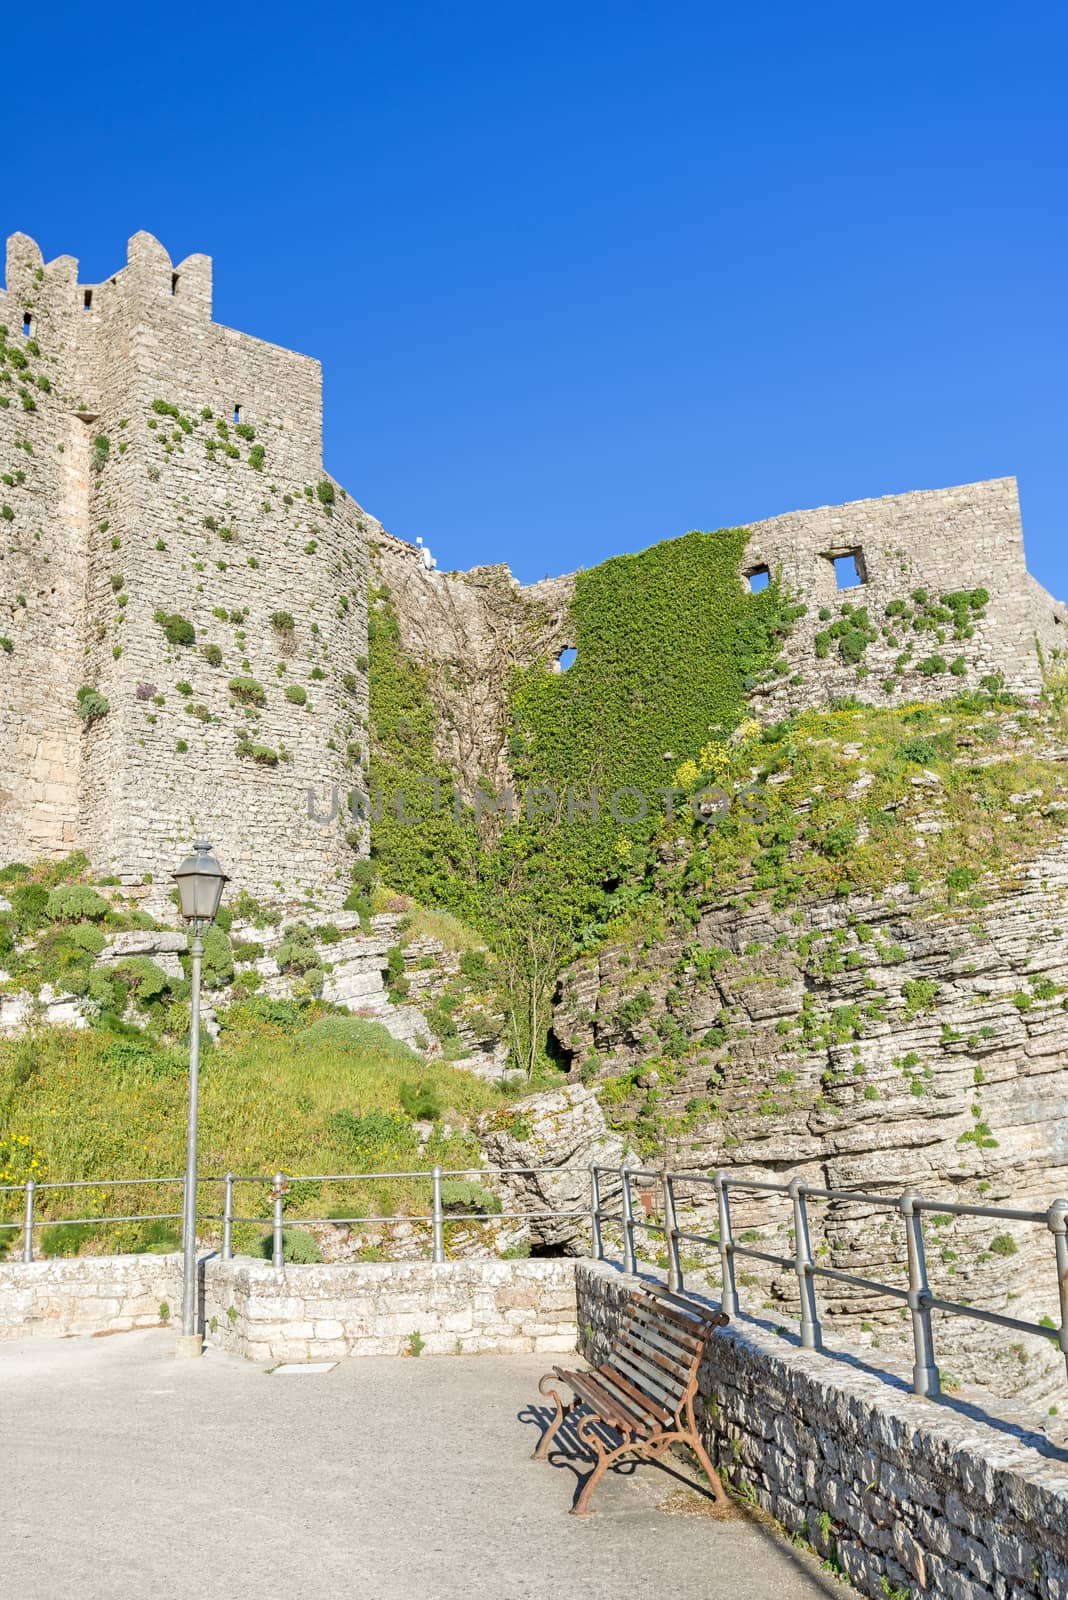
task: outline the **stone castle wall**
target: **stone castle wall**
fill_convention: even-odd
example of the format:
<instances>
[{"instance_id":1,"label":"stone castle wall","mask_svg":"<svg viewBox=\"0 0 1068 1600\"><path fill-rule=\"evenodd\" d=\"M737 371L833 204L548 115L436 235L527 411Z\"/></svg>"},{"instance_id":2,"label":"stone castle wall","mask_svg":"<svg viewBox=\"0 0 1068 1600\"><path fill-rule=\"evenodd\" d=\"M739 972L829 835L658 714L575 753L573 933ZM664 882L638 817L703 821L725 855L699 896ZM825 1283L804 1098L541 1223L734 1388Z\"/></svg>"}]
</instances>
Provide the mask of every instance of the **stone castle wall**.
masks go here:
<instances>
[{"instance_id":1,"label":"stone castle wall","mask_svg":"<svg viewBox=\"0 0 1068 1600\"><path fill-rule=\"evenodd\" d=\"M6 346L0 366L0 571L0 860L87 851L96 867L131 883L163 878L196 833L210 837L236 881L256 894L339 896L367 833L344 802L365 790L368 740L366 589L369 555L397 613L404 647L425 669L438 712L438 752L469 795L480 777L501 788L509 781L507 684L512 666L542 659L551 667L573 643L573 575L520 587L503 566L450 574L429 570L416 548L390 536L323 473L319 363L211 321L211 260L196 254L177 264L144 232L130 240L127 265L102 284L80 284L73 257L45 263L32 239L12 236L0 306ZM1068 614L1026 572L1015 482L1009 479L789 514L753 525L741 583L764 568L781 576L807 607L784 648L782 670L755 689L757 712L770 716L849 693L877 703L956 692L993 672L1028 696L1041 688L1042 662L1060 651ZM984 588L990 597L965 638L896 637L884 607L917 593ZM819 638L850 606L866 608L877 635L857 662ZM160 611L189 619L196 643L169 645L155 618ZM109 711L85 726L74 707L84 685L105 697ZM863 582L847 591L836 586L835 557L853 554ZM945 651L945 671L925 675L920 662L931 649ZM230 690L233 678L255 679L252 704ZM292 629L271 620L288 612Z\"/></svg>"},{"instance_id":2,"label":"stone castle wall","mask_svg":"<svg viewBox=\"0 0 1068 1600\"><path fill-rule=\"evenodd\" d=\"M850 694L875 704L899 702L905 696L927 699L976 684L986 675L1000 675L1013 691L1032 697L1042 688L1042 662L1068 647L1068 610L1027 573L1016 480L1008 478L791 513L751 525L743 578L763 568L780 576L807 606L807 614L796 622L784 651L790 670L764 690L771 709L799 709ZM867 608L874 625L886 621L885 605L904 600L914 612L913 594L924 590L935 604L945 592L985 589L990 597L969 638L958 638L947 628L945 641L898 626L896 640L878 637L864 653L861 673L832 647L823 658L817 652L815 636L839 618L843 604ZM962 660L957 674L923 675L918 664L931 652ZM861 583L839 589L835 558L853 557ZM914 658L894 680L895 663L911 642Z\"/></svg>"},{"instance_id":3,"label":"stone castle wall","mask_svg":"<svg viewBox=\"0 0 1068 1600\"><path fill-rule=\"evenodd\" d=\"M752 524L740 584L778 575L805 609L782 648L781 669L753 688L754 713L767 720L848 695L881 706L953 695L995 674L1013 691L1032 698L1042 687L1043 669L1068 649L1068 610L1027 573L1016 482L1010 478L798 512ZM504 566L447 574L427 570L414 547L386 537L372 547L372 564L391 594L405 650L425 667L438 712L437 755L459 773L468 794L481 774L499 788L508 784L509 669L542 658L551 670L575 640L571 609L577 574L566 575L521 587ZM941 633L912 625L946 593L985 590L989 600L970 614L966 638L941 621ZM820 648L818 636L848 616L848 608L866 610L875 635L857 662L844 659L835 639ZM835 557L853 556L861 583L840 589ZM903 621L886 613L892 603L907 607ZM924 671L932 654L943 658L940 671Z\"/></svg>"},{"instance_id":4,"label":"stone castle wall","mask_svg":"<svg viewBox=\"0 0 1068 1600\"><path fill-rule=\"evenodd\" d=\"M211 261L194 256L174 267L159 242L141 233L130 242L128 265L104 284L81 285L70 257L45 265L33 242L17 234L9 243L7 288L0 297L9 346L31 358L33 412L22 407L19 370L0 393L0 470L25 477L4 490L5 633L12 648L0 654L0 856L5 860L85 848L97 867L131 882L163 877L196 834L211 838L236 883L254 893L344 896L353 851L367 843L345 811L325 825L309 819L307 792L364 790L367 754L366 543L376 524L322 471L319 363L211 322ZM84 727L74 708L82 684L105 696L108 713ZM195 628L194 644L170 644L155 617L161 612L186 618ZM235 678L256 680L245 701L229 687Z\"/></svg>"}]
</instances>

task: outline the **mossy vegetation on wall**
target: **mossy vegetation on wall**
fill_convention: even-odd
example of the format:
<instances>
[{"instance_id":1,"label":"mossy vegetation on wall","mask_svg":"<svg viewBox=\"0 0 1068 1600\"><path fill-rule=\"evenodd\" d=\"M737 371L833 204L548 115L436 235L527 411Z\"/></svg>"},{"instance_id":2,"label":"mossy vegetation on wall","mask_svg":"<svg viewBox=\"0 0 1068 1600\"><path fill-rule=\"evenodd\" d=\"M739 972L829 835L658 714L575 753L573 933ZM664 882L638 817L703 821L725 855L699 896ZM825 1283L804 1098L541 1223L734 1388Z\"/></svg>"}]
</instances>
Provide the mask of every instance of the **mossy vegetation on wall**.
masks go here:
<instances>
[{"instance_id":1,"label":"mossy vegetation on wall","mask_svg":"<svg viewBox=\"0 0 1068 1600\"><path fill-rule=\"evenodd\" d=\"M747 529L724 529L714 533L693 532L636 554L620 556L578 576L573 609L577 654L567 672L546 672L544 662L516 672L512 688L513 732L510 754L520 789L539 788L556 798L552 829L540 828L539 870L559 876L559 890L579 916L596 912L601 891L617 878L633 844L648 840L667 813L671 789L681 793L678 771L710 746L721 746L748 713L748 694L775 673L777 649L802 607L794 607L774 578L761 592L751 592L740 577Z\"/></svg>"},{"instance_id":2,"label":"mossy vegetation on wall","mask_svg":"<svg viewBox=\"0 0 1068 1600\"><path fill-rule=\"evenodd\" d=\"M573 612L577 659L565 673L543 659L515 671L510 688L511 731L509 758L515 780L512 820L479 805L454 806L451 772L434 757L434 710L425 670L404 655L397 620L387 591L371 589L370 658L373 736L372 791L382 790L382 814L372 819L372 846L383 881L425 903L444 905L488 932L514 926L517 917L546 916L569 942L598 917L633 847L653 837L665 803L659 789L677 787L676 768L728 736L746 714L748 693L777 669L777 649L796 612L775 580L759 593L750 592L740 577L746 530L689 534L579 575Z\"/></svg>"}]
</instances>

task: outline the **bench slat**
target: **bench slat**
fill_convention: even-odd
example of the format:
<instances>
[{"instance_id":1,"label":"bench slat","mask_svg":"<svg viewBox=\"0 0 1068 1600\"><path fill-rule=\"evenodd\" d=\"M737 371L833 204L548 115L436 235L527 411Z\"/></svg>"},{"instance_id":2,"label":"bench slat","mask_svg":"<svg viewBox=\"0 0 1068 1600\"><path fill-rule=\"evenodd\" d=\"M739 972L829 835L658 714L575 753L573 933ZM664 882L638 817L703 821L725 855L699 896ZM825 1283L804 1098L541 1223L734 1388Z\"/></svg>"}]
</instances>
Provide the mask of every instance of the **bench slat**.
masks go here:
<instances>
[{"instance_id":1,"label":"bench slat","mask_svg":"<svg viewBox=\"0 0 1068 1600\"><path fill-rule=\"evenodd\" d=\"M648 1403L631 1395L602 1366L586 1380L594 1394L600 1393L600 1400L594 1399L593 1404L607 1420L613 1420L607 1407L616 1411L616 1419L613 1425L622 1426L632 1431L646 1432L660 1421L656 1413L649 1408Z\"/></svg>"},{"instance_id":2,"label":"bench slat","mask_svg":"<svg viewBox=\"0 0 1068 1600\"><path fill-rule=\"evenodd\" d=\"M636 1308L626 1329L640 1338L648 1336L659 1343L665 1354L669 1354L689 1371L699 1359L704 1347L703 1342L682 1338L674 1326L653 1318L641 1308Z\"/></svg>"},{"instance_id":3,"label":"bench slat","mask_svg":"<svg viewBox=\"0 0 1068 1600\"><path fill-rule=\"evenodd\" d=\"M667 1405L673 1409L676 1397L675 1390L678 1386L655 1368L635 1355L617 1341L609 1350L605 1359L623 1373L652 1399Z\"/></svg>"},{"instance_id":4,"label":"bench slat","mask_svg":"<svg viewBox=\"0 0 1068 1600\"><path fill-rule=\"evenodd\" d=\"M620 1361L617 1352L613 1352L598 1370L599 1375L607 1382L616 1384L636 1404L662 1423L670 1420L674 1410L663 1403L662 1398L650 1392L646 1384L642 1381L640 1372L632 1371Z\"/></svg>"},{"instance_id":5,"label":"bench slat","mask_svg":"<svg viewBox=\"0 0 1068 1600\"><path fill-rule=\"evenodd\" d=\"M682 1385L688 1382L693 1364L680 1360L676 1352L666 1350L659 1339L649 1333L627 1327L619 1337L619 1345L651 1361L661 1370L661 1374L675 1379Z\"/></svg>"},{"instance_id":6,"label":"bench slat","mask_svg":"<svg viewBox=\"0 0 1068 1600\"><path fill-rule=\"evenodd\" d=\"M680 1337L684 1337L696 1346L702 1345L707 1335L705 1331L707 1324L686 1315L679 1309L656 1298L649 1296L640 1302L641 1307L658 1320L663 1320L677 1329Z\"/></svg>"},{"instance_id":7,"label":"bench slat","mask_svg":"<svg viewBox=\"0 0 1068 1600\"><path fill-rule=\"evenodd\" d=\"M649 1403L673 1416L680 1402L682 1390L670 1388L663 1380L663 1375L653 1376L655 1369L616 1345L609 1353L605 1364L622 1374L648 1399Z\"/></svg>"},{"instance_id":8,"label":"bench slat","mask_svg":"<svg viewBox=\"0 0 1068 1600\"><path fill-rule=\"evenodd\" d=\"M624 1340L612 1349L608 1359L614 1362L625 1360L644 1374L643 1383L651 1387L653 1392L660 1395L670 1402L672 1412L676 1409L678 1403L687 1386L687 1379L667 1372L656 1364L654 1356L647 1350L636 1349Z\"/></svg>"},{"instance_id":9,"label":"bench slat","mask_svg":"<svg viewBox=\"0 0 1068 1600\"><path fill-rule=\"evenodd\" d=\"M556 1367L555 1373L572 1388L581 1401L590 1406L594 1412L611 1426L629 1431L647 1431L650 1425L650 1418L642 1414L633 1406L625 1403L622 1394L615 1393L602 1382L598 1382L599 1374L591 1372L566 1371Z\"/></svg>"},{"instance_id":10,"label":"bench slat","mask_svg":"<svg viewBox=\"0 0 1068 1600\"><path fill-rule=\"evenodd\" d=\"M643 1282L641 1292L650 1295L683 1312L687 1315L714 1328L727 1325L730 1320L726 1313L698 1302L681 1293L672 1290L664 1283Z\"/></svg>"}]
</instances>

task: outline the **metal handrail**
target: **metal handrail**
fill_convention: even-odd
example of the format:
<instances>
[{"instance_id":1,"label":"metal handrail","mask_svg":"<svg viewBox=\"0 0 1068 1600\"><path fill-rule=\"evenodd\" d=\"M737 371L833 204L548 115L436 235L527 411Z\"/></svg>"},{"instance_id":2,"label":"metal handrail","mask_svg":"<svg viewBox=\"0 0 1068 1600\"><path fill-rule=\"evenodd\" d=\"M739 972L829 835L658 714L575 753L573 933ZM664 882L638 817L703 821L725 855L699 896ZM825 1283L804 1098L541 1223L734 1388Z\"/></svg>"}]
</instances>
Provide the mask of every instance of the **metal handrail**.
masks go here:
<instances>
[{"instance_id":1,"label":"metal handrail","mask_svg":"<svg viewBox=\"0 0 1068 1600\"><path fill-rule=\"evenodd\" d=\"M934 1353L932 1311L963 1316L1050 1340L1059 1346L1068 1367L1068 1199L1057 1199L1044 1211L931 1199L909 1190L897 1197L809 1185L797 1176L785 1183L735 1176L594 1164L589 1168L590 1202L588 1208L465 1213L462 1220L473 1222L582 1218L589 1223L593 1259L604 1259L603 1222L618 1222L622 1228L625 1271L636 1271L635 1235L639 1230L666 1239L669 1289L680 1293L685 1285L679 1245L684 1240L719 1251L722 1307L731 1316L739 1315L735 1259L743 1256L796 1272L800 1299L802 1348L820 1350L823 1336L815 1290L819 1277L906 1302L911 1316L914 1345L913 1387L917 1394L938 1395L941 1380ZM1053 1234L1060 1313L1059 1329L935 1295L927 1278L923 1217L926 1212L1043 1225ZM520 1176L573 1177L576 1169L550 1167L434 1168L405 1172L321 1174L202 1174L196 1185L219 1183L224 1187L222 1213L197 1213L201 1221L222 1222L222 1258L232 1257L232 1227L237 1222L271 1227L273 1266L284 1266L285 1198L293 1183L422 1180L431 1183L431 1211L417 1214L321 1218L293 1217L288 1220L310 1225L409 1222L430 1224L433 1262L446 1260L443 1179L469 1177L485 1180ZM901 1216L906 1232L907 1288L816 1263L809 1240L808 1202L869 1206ZM181 1212L49 1219L36 1215L36 1195L48 1191L100 1188L183 1186L184 1178L97 1179L0 1185L0 1194L15 1192L24 1196L22 1221L0 1223L0 1230L22 1232L24 1262L33 1261L33 1234L40 1227L178 1219ZM733 1191L783 1196L792 1202L794 1249L792 1258L759 1249L734 1238L729 1197ZM716 1198L718 1227L713 1234L678 1227L678 1187L710 1187ZM271 1197L271 1214L265 1218L243 1216L234 1209L234 1187L238 1184L268 1184ZM632 1180L651 1180L661 1191L661 1220L634 1216ZM618 1181L619 1211L607 1209L602 1200L602 1181L609 1177Z\"/></svg>"},{"instance_id":2,"label":"metal handrail","mask_svg":"<svg viewBox=\"0 0 1068 1600\"><path fill-rule=\"evenodd\" d=\"M823 1337L815 1291L816 1278L825 1278L905 1301L911 1314L914 1345L913 1388L918 1395L938 1395L942 1383L934 1352L932 1310L967 1317L1047 1339L1059 1347L1068 1369L1068 1199L1058 1198L1044 1211L928 1199L910 1190L896 1197L808 1185L797 1176L785 1184L724 1174L596 1166L591 1172L591 1214L595 1257L603 1258L602 1223L612 1220L623 1225L625 1270L635 1269L634 1235L636 1228L665 1235L668 1246L668 1287L680 1293L685 1284L678 1244L684 1240L718 1249L721 1273L721 1307L732 1317L739 1313L734 1261L739 1255L796 1272L801 1304L801 1348L820 1350ZM1052 1232L1060 1315L1059 1329L934 1295L927 1276L923 1222L924 1212L1044 1225ZM906 1234L907 1289L816 1263L809 1240L807 1202L812 1199L833 1204L859 1204L891 1211L903 1218ZM730 1191L783 1195L792 1202L795 1253L791 1259L736 1241L731 1220ZM677 1186L706 1185L716 1194L719 1226L714 1236L677 1226ZM633 1217L631 1178L651 1178L660 1183L663 1223ZM607 1172L621 1177L620 1211L608 1211L599 1200L599 1180Z\"/></svg>"}]
</instances>

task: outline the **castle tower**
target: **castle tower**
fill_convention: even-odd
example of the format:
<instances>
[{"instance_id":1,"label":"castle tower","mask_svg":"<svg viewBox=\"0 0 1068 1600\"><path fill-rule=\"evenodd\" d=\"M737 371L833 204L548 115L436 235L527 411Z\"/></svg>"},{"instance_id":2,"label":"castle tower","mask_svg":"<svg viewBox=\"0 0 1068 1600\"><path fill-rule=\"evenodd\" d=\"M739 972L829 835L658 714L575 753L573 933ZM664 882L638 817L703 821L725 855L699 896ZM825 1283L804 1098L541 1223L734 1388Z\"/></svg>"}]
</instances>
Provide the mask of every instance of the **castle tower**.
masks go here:
<instances>
[{"instance_id":1,"label":"castle tower","mask_svg":"<svg viewBox=\"0 0 1068 1600\"><path fill-rule=\"evenodd\" d=\"M127 266L102 284L80 284L72 257L45 264L34 241L17 234L8 241L0 395L0 862L85 849L98 869L132 883L165 877L195 834L210 837L238 887L274 898L313 890L330 900L345 894L353 851L367 848L345 798L364 791L367 754L366 550L374 522L322 471L321 372L318 362L211 322L211 260L195 254L175 266L157 240L142 232L130 240ZM329 818L335 785L342 804L329 822L309 817L308 790L315 791L317 817Z\"/></svg>"}]
</instances>

